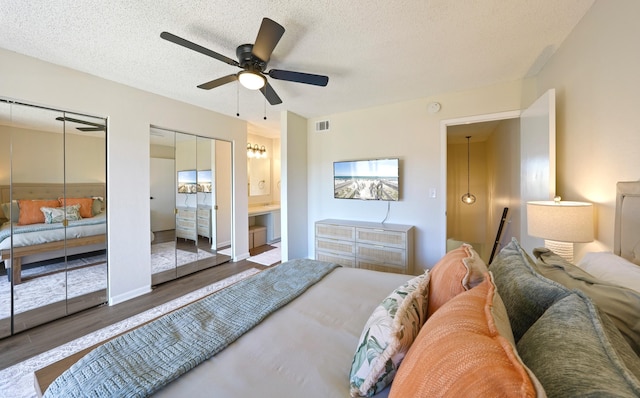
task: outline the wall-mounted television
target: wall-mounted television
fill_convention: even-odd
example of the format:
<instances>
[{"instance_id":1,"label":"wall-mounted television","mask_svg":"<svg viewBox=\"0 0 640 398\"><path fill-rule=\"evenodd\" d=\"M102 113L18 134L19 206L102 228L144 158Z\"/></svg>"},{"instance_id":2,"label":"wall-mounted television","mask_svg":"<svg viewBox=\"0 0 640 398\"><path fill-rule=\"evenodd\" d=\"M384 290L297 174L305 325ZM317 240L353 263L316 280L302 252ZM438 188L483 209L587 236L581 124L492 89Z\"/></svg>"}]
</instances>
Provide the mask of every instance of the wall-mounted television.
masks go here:
<instances>
[{"instance_id":1,"label":"wall-mounted television","mask_svg":"<svg viewBox=\"0 0 640 398\"><path fill-rule=\"evenodd\" d=\"M212 193L212 170L199 170L197 173L197 188L198 192L208 193Z\"/></svg>"},{"instance_id":2,"label":"wall-mounted television","mask_svg":"<svg viewBox=\"0 0 640 398\"><path fill-rule=\"evenodd\" d=\"M178 193L185 194L196 194L197 190L197 175L196 170L183 170L178 172Z\"/></svg>"},{"instance_id":3,"label":"wall-mounted television","mask_svg":"<svg viewBox=\"0 0 640 398\"><path fill-rule=\"evenodd\" d=\"M376 159L364 160L342 161L334 162L334 198L343 199L350 199L395 201L399 200L399 158L391 158L389 159Z\"/></svg>"}]
</instances>

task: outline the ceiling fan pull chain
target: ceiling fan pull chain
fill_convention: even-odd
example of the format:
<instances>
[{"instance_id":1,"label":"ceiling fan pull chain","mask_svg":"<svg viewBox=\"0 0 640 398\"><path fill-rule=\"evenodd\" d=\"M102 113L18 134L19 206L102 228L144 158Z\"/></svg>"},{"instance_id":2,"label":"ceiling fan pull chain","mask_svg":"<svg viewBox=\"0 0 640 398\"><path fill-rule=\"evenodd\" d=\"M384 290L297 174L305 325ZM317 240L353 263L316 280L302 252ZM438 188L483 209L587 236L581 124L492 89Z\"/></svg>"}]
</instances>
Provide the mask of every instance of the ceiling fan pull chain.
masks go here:
<instances>
[{"instance_id":1,"label":"ceiling fan pull chain","mask_svg":"<svg viewBox=\"0 0 640 398\"><path fill-rule=\"evenodd\" d=\"M267 120L266 113L266 103L267 101L265 96L264 99L264 115L263 119L266 120Z\"/></svg>"},{"instance_id":2,"label":"ceiling fan pull chain","mask_svg":"<svg viewBox=\"0 0 640 398\"><path fill-rule=\"evenodd\" d=\"M237 112L236 114L238 118L240 116L239 111L239 82L237 85Z\"/></svg>"}]
</instances>

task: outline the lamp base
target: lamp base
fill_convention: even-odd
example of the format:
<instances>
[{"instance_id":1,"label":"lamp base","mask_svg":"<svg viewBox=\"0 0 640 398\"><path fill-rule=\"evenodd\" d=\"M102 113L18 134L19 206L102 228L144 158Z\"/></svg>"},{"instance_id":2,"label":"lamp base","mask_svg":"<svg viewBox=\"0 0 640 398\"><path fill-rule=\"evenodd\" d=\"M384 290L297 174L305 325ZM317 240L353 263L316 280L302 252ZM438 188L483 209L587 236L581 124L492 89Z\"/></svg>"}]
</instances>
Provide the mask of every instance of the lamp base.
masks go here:
<instances>
[{"instance_id":1,"label":"lamp base","mask_svg":"<svg viewBox=\"0 0 640 398\"><path fill-rule=\"evenodd\" d=\"M545 240L545 247L566 260L571 263L573 263L573 243L569 242L562 242L550 240Z\"/></svg>"}]
</instances>

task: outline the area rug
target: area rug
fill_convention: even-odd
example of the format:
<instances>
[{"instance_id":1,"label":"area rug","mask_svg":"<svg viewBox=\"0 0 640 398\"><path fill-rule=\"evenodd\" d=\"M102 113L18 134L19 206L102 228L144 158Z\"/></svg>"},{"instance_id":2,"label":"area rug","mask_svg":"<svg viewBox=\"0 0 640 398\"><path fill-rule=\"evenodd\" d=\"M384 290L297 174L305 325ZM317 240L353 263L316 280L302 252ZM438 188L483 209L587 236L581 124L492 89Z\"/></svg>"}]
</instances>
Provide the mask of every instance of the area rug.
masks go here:
<instances>
[{"instance_id":1,"label":"area rug","mask_svg":"<svg viewBox=\"0 0 640 398\"><path fill-rule=\"evenodd\" d=\"M22 272L23 282L13 287L14 313L20 313L40 307L107 288L107 275L106 254L100 253L95 255L71 260L67 264L67 272L58 272L65 269L64 263L55 263L26 269ZM11 304L11 285L6 276L0 276L0 318L6 318L10 316ZM50 273L50 274L29 279L26 277Z\"/></svg>"},{"instance_id":2,"label":"area rug","mask_svg":"<svg viewBox=\"0 0 640 398\"><path fill-rule=\"evenodd\" d=\"M270 266L277 263L281 261L281 250L279 247L274 249L269 250L255 256L252 256L246 259L252 262L267 266Z\"/></svg>"},{"instance_id":3,"label":"area rug","mask_svg":"<svg viewBox=\"0 0 640 398\"><path fill-rule=\"evenodd\" d=\"M151 246L151 272L153 274L175 268L178 265L188 264L189 263L206 258L213 257L215 254L201 248L197 248L193 245L193 250L176 250L176 246L175 242L163 242L165 243L153 244Z\"/></svg>"},{"instance_id":4,"label":"area rug","mask_svg":"<svg viewBox=\"0 0 640 398\"><path fill-rule=\"evenodd\" d=\"M34 372L59 360L100 342L131 329L143 323L158 317L212 293L259 272L259 269L252 268L190 293L154 308L119 322L77 339L15 365L0 371L0 396L7 398L36 398L36 393L34 387Z\"/></svg>"}]
</instances>

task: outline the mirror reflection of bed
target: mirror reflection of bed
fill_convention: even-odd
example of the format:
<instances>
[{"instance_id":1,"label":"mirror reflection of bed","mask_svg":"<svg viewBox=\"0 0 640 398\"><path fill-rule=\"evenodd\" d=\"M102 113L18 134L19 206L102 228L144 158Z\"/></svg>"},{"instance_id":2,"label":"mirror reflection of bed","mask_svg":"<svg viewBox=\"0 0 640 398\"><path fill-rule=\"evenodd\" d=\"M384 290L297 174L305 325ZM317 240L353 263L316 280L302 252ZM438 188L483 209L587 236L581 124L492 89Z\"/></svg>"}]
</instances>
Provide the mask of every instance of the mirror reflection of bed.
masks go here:
<instances>
[{"instance_id":1,"label":"mirror reflection of bed","mask_svg":"<svg viewBox=\"0 0 640 398\"><path fill-rule=\"evenodd\" d=\"M106 210L106 119L40 107L0 98L0 216L2 223L0 230L0 336L5 337L107 301Z\"/></svg>"}]
</instances>

